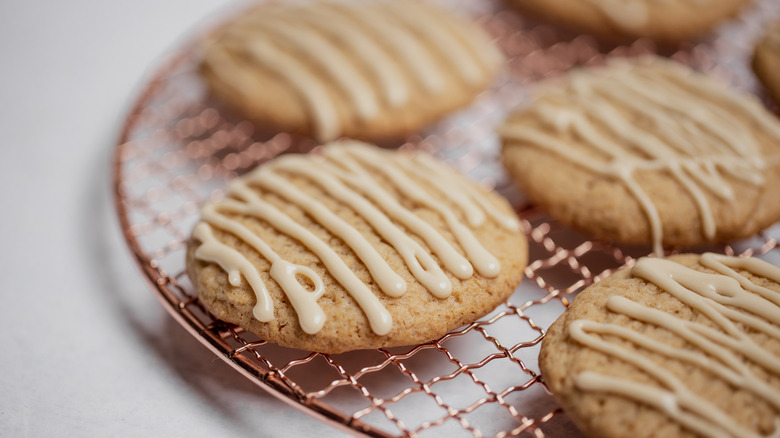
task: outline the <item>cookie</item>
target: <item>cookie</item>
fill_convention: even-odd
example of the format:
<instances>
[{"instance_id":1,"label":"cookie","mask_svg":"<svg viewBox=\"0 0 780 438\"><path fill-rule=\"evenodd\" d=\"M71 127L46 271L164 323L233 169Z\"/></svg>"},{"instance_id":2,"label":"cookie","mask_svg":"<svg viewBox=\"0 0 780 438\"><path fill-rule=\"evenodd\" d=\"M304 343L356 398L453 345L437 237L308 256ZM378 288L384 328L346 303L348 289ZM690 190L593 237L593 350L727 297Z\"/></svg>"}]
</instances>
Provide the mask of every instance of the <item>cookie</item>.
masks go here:
<instances>
[{"instance_id":1,"label":"cookie","mask_svg":"<svg viewBox=\"0 0 780 438\"><path fill-rule=\"evenodd\" d=\"M754 51L752 61L752 66L756 75L764 86L776 101L780 103L780 21L774 23L767 28L762 38L757 44Z\"/></svg>"},{"instance_id":2,"label":"cookie","mask_svg":"<svg viewBox=\"0 0 780 438\"><path fill-rule=\"evenodd\" d=\"M436 6L413 0L356 2L326 1L263 3L237 17L215 32L204 44L201 72L212 94L260 125L310 135L321 141L329 141L342 136L374 140L405 136L468 104L494 80L503 58L488 36L477 24Z\"/></svg>"},{"instance_id":3,"label":"cookie","mask_svg":"<svg viewBox=\"0 0 780 438\"><path fill-rule=\"evenodd\" d=\"M539 357L543 379L566 413L587 435L597 437L720 437L775 436L780 432L780 268L756 258L740 258L709 253L676 255L668 258L642 258L631 268L622 270L583 291L545 334Z\"/></svg>"},{"instance_id":4,"label":"cookie","mask_svg":"<svg viewBox=\"0 0 780 438\"><path fill-rule=\"evenodd\" d=\"M514 211L502 197L487 190L425 154L386 150L355 141L343 141L326 145L318 153L280 156L231 183L227 198L204 205L187 251L187 269L201 302L215 317L238 325L268 341L289 347L328 353L428 342L483 316L505 301L519 284L527 259L527 244Z\"/></svg>"},{"instance_id":5,"label":"cookie","mask_svg":"<svg viewBox=\"0 0 780 438\"><path fill-rule=\"evenodd\" d=\"M753 96L730 90L715 80L681 65L659 57L612 60L606 66L575 70L560 81L544 87L535 101L510 115L501 130L503 141L503 163L531 200L544 207L553 218L600 239L629 244L652 244L656 254L663 254L662 245L687 246L746 238L780 220L780 122Z\"/></svg>"},{"instance_id":6,"label":"cookie","mask_svg":"<svg viewBox=\"0 0 780 438\"><path fill-rule=\"evenodd\" d=\"M607 39L621 41L640 38L648 38L661 44L677 44L704 36L721 22L737 14L751 0L512 0L516 5L526 11L553 22L557 23Z\"/></svg>"}]
</instances>

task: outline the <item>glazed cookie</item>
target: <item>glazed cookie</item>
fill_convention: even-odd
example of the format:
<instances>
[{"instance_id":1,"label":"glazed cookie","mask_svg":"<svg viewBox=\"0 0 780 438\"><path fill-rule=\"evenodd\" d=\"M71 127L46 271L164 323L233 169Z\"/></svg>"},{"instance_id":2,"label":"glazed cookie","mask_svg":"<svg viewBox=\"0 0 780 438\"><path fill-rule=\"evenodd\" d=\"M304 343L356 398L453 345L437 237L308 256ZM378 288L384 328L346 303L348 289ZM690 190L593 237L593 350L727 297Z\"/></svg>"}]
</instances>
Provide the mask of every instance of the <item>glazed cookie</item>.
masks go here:
<instances>
[{"instance_id":1,"label":"glazed cookie","mask_svg":"<svg viewBox=\"0 0 780 438\"><path fill-rule=\"evenodd\" d=\"M763 37L756 46L753 56L752 64L754 72L761 82L777 102L780 102L780 22L774 22L766 31Z\"/></svg>"},{"instance_id":2,"label":"glazed cookie","mask_svg":"<svg viewBox=\"0 0 780 438\"><path fill-rule=\"evenodd\" d=\"M544 380L565 411L586 434L596 437L744 437L777 436L780 431L780 268L756 258L740 258L708 253L703 255L687 254L667 258L642 258L631 268L622 270L583 291L547 332L542 343L539 360Z\"/></svg>"},{"instance_id":3,"label":"glazed cookie","mask_svg":"<svg viewBox=\"0 0 780 438\"><path fill-rule=\"evenodd\" d=\"M736 14L742 6L748 4L751 0L512 0L522 9L554 22L609 39L623 40L645 37L660 43L674 44L700 37L708 32L722 21Z\"/></svg>"},{"instance_id":4,"label":"glazed cookie","mask_svg":"<svg viewBox=\"0 0 780 438\"><path fill-rule=\"evenodd\" d=\"M503 60L502 56L484 31L474 23L433 5L414 0L386 0L370 2L324 0L309 2L281 2L260 4L225 25L204 43L201 72L213 94L261 125L310 135L323 142L344 136L378 140L409 134L469 103L492 82Z\"/></svg>"},{"instance_id":5,"label":"glazed cookie","mask_svg":"<svg viewBox=\"0 0 780 438\"><path fill-rule=\"evenodd\" d=\"M656 254L663 254L662 245L690 246L710 242L722 242L751 236L780 219L780 124L754 96L734 92L714 80L671 61L655 56L628 60L613 60L607 66L573 71L559 83L549 84L529 106L510 115L502 128L504 164L532 201L544 207L554 219L602 239L629 244L652 244Z\"/></svg>"},{"instance_id":6,"label":"glazed cookie","mask_svg":"<svg viewBox=\"0 0 780 438\"><path fill-rule=\"evenodd\" d=\"M508 298L520 282L527 259L527 244L514 211L502 197L481 187L422 152L408 153L380 149L363 143L342 141L324 146L317 154L280 156L230 184L227 199L206 204L201 211L202 221L195 226L187 254L187 269L203 305L218 318L236 324L266 340L285 346L328 353L427 342L485 315Z\"/></svg>"}]
</instances>

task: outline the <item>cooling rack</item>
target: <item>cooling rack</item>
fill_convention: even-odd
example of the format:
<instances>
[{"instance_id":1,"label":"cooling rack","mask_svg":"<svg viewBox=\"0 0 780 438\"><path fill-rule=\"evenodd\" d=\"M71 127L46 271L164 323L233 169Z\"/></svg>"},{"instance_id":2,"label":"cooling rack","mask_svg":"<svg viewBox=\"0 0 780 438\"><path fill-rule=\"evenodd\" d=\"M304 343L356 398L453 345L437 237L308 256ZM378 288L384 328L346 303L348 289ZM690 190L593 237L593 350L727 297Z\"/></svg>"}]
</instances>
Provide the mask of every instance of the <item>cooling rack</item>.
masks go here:
<instances>
[{"instance_id":1,"label":"cooling rack","mask_svg":"<svg viewBox=\"0 0 780 438\"><path fill-rule=\"evenodd\" d=\"M425 149L506 196L516 208L531 249L523 283L507 302L481 320L423 345L328 355L278 347L213 317L202 308L184 271L185 245L202 203L222 196L228 180L281 153L309 150L312 142L284 133L269 136L209 100L196 73L198 60L193 42L183 45L151 77L127 117L116 151L113 171L116 206L123 233L136 262L168 312L199 341L258 386L319 419L353 433L379 437L400 436L575 436L577 432L546 389L536 359L544 332L580 290L650 251L647 247L621 247L589 239L557 223L524 202L523 196L508 183L498 160L498 140L493 131L510 109L524 103L537 80L557 76L572 66L603 62L605 57L660 53L714 74L735 87L762 95L749 69L749 55L764 23L780 17L780 3L765 0L721 27L712 39L667 51L641 40L628 45L609 45L529 19L495 1L462 1L448 4L478 18L507 55L506 72L493 87L467 109L394 146ZM724 246L712 246L696 250L756 255L780 265L780 224L754 238Z\"/></svg>"}]
</instances>

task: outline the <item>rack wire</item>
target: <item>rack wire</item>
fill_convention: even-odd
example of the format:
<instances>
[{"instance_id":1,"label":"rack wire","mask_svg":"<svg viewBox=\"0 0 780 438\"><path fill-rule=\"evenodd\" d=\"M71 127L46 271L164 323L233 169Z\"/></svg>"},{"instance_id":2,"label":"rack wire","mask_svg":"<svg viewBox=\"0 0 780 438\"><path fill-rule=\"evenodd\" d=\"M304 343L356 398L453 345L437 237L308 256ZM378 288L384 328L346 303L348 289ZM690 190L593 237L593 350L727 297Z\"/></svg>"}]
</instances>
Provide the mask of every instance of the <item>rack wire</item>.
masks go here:
<instances>
[{"instance_id":1,"label":"rack wire","mask_svg":"<svg viewBox=\"0 0 780 438\"><path fill-rule=\"evenodd\" d=\"M646 247L622 247L591 240L549 219L544 212L526 204L522 196L507 180L498 158L499 143L494 130L510 109L525 103L535 82L561 74L572 66L604 62L605 57L660 53L714 74L737 88L761 94L748 66L752 46L765 22L780 17L780 5L770 0L761 2L724 26L710 40L665 51L641 40L628 45L609 45L526 18L499 1L461 2L452 5L478 17L507 56L505 75L470 107L395 146L427 150L506 196L515 206L529 241L529 261L523 283L509 300L485 318L422 345L328 355L284 348L268 343L235 326L216 320L202 307L184 270L186 243L203 202L221 197L229 180L282 153L307 151L314 145L308 140L283 133L269 136L209 100L196 72L198 60L192 43L184 44L151 78L128 115L116 151L113 170L116 207L124 236L140 269L169 313L191 334L255 384L305 412L352 433L378 437L407 436L572 436L577 431L546 389L536 359L546 328L560 315L577 292L651 251ZM696 248L730 254L757 255L780 265L780 224L751 239L727 245Z\"/></svg>"}]
</instances>

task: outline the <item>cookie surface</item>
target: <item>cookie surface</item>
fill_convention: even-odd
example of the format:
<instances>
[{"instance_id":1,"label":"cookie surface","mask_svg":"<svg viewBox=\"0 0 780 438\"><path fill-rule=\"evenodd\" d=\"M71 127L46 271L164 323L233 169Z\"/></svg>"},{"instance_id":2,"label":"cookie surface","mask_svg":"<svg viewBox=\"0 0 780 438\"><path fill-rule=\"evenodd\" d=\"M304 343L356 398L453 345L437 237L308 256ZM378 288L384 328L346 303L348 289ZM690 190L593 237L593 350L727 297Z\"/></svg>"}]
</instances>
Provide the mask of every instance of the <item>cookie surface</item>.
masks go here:
<instances>
[{"instance_id":1,"label":"cookie surface","mask_svg":"<svg viewBox=\"0 0 780 438\"><path fill-rule=\"evenodd\" d=\"M764 86L771 94L776 101L780 103L780 22L773 22L766 30L763 37L757 44L754 51L752 62L752 66L756 75Z\"/></svg>"},{"instance_id":2,"label":"cookie surface","mask_svg":"<svg viewBox=\"0 0 780 438\"><path fill-rule=\"evenodd\" d=\"M558 23L608 39L622 40L644 37L661 43L675 44L702 36L713 29L720 22L736 14L750 0L512 0L517 6L553 22Z\"/></svg>"},{"instance_id":3,"label":"cookie surface","mask_svg":"<svg viewBox=\"0 0 780 438\"><path fill-rule=\"evenodd\" d=\"M672 256L667 259L643 258L632 268L622 270L583 291L546 333L539 356L543 378L565 411L587 435L597 437L673 437L694 436L717 437L774 436L780 431L780 269L758 259L745 259L708 253Z\"/></svg>"},{"instance_id":4,"label":"cookie surface","mask_svg":"<svg viewBox=\"0 0 780 438\"><path fill-rule=\"evenodd\" d=\"M503 60L502 56L479 26L436 6L413 0L402 0L366 2L324 0L309 2L269 2L258 5L220 28L204 45L201 72L213 94L261 125L313 136L322 142L342 136L374 140L406 135L469 103L492 82Z\"/></svg>"},{"instance_id":5,"label":"cookie surface","mask_svg":"<svg viewBox=\"0 0 780 438\"><path fill-rule=\"evenodd\" d=\"M709 242L723 242L750 236L780 219L780 126L780 122L753 96L732 91L712 79L673 62L655 57L611 61L607 66L573 71L559 82L549 84L529 106L510 115L501 130L503 141L503 163L531 200L544 207L553 218L598 238L629 244L652 244L656 253L662 254L662 245L690 246Z\"/></svg>"},{"instance_id":6,"label":"cookie surface","mask_svg":"<svg viewBox=\"0 0 780 438\"><path fill-rule=\"evenodd\" d=\"M238 325L268 341L285 346L329 353L427 342L483 316L505 301L519 284L527 259L527 244L514 211L502 197L483 188L425 154L383 150L363 143L342 141L324 146L318 154L280 156L231 183L227 198L204 206L188 247L187 268L202 304L218 318Z\"/></svg>"}]
</instances>

